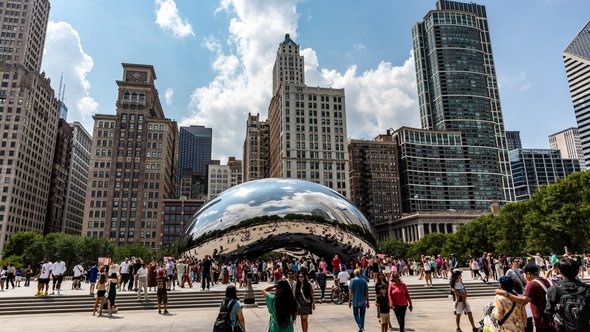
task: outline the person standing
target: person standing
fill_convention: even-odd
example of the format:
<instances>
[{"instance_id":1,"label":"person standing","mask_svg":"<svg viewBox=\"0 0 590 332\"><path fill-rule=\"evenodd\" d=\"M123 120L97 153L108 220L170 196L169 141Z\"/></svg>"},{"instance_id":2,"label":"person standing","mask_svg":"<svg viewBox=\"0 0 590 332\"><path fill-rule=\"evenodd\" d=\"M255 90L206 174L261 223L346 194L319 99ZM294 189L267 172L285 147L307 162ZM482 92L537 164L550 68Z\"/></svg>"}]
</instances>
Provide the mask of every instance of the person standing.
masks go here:
<instances>
[{"instance_id":1,"label":"person standing","mask_svg":"<svg viewBox=\"0 0 590 332\"><path fill-rule=\"evenodd\" d=\"M509 277L504 276L499 279L500 286L503 291L500 295L495 295L494 308L491 314L492 318L498 321L499 328L498 331L502 332L525 331L527 324L527 315L523 305L509 298L511 296L515 296L517 295L513 288L514 281Z\"/></svg>"},{"instance_id":2,"label":"person standing","mask_svg":"<svg viewBox=\"0 0 590 332\"><path fill-rule=\"evenodd\" d=\"M158 265L154 257L151 257L151 260L148 266L148 287L150 291L157 286L157 281L156 283L157 276L156 272Z\"/></svg>"},{"instance_id":3,"label":"person standing","mask_svg":"<svg viewBox=\"0 0 590 332\"><path fill-rule=\"evenodd\" d=\"M201 281L202 291L205 291L205 288L208 292L210 290L211 276L210 278L211 272L212 262L208 255L206 255L202 263L202 270Z\"/></svg>"},{"instance_id":4,"label":"person standing","mask_svg":"<svg viewBox=\"0 0 590 332\"><path fill-rule=\"evenodd\" d=\"M99 306L99 317L102 316L103 307L106 291L107 280L106 275L102 274L101 274L96 283L97 296L96 297L92 315L95 316L96 314L97 307ZM93 288L94 284L93 285L91 288Z\"/></svg>"},{"instance_id":5,"label":"person standing","mask_svg":"<svg viewBox=\"0 0 590 332\"><path fill-rule=\"evenodd\" d=\"M378 288L376 300L375 304L377 311L377 317L379 321L381 328L381 332L386 332L390 323L390 306L387 293L388 291L387 287L381 284Z\"/></svg>"},{"instance_id":6,"label":"person standing","mask_svg":"<svg viewBox=\"0 0 590 332\"><path fill-rule=\"evenodd\" d=\"M305 269L299 271L295 289L295 296L298 306L297 313L300 317L303 332L308 332L308 318L310 314L311 316L313 310L315 310L314 296L313 292L312 287L307 277Z\"/></svg>"},{"instance_id":7,"label":"person standing","mask_svg":"<svg viewBox=\"0 0 590 332\"><path fill-rule=\"evenodd\" d=\"M147 264L144 263L138 270L136 274L138 282L137 294L137 298L138 302L141 301L141 294L143 290L144 297L144 301L149 301L148 294L148 275Z\"/></svg>"},{"instance_id":8,"label":"person standing","mask_svg":"<svg viewBox=\"0 0 590 332\"><path fill-rule=\"evenodd\" d=\"M17 287L21 287L22 276L23 272L21 267L19 266L16 270L15 274L16 276L16 283Z\"/></svg>"},{"instance_id":9,"label":"person standing","mask_svg":"<svg viewBox=\"0 0 590 332\"><path fill-rule=\"evenodd\" d=\"M167 290L168 278L164 270L158 270L157 275L156 283L158 304L158 314L162 314L161 307L162 305L164 308L164 314L168 314L167 307Z\"/></svg>"},{"instance_id":10,"label":"person standing","mask_svg":"<svg viewBox=\"0 0 590 332\"><path fill-rule=\"evenodd\" d=\"M353 313L359 332L364 332L364 328L366 309L368 309L370 305L369 297L368 284L365 279L360 277L361 271L357 268L354 272L354 278L351 280L349 288L349 308L353 308Z\"/></svg>"},{"instance_id":11,"label":"person standing","mask_svg":"<svg viewBox=\"0 0 590 332\"><path fill-rule=\"evenodd\" d=\"M38 282L37 291L34 296L46 296L48 291L49 285L49 280L52 274L53 265L46 256L43 261L37 274L37 278Z\"/></svg>"},{"instance_id":12,"label":"person standing","mask_svg":"<svg viewBox=\"0 0 590 332\"><path fill-rule=\"evenodd\" d=\"M27 287L31 286L30 285L30 281L33 274L33 271L30 265L29 264L25 270L25 282L24 286Z\"/></svg>"},{"instance_id":13,"label":"person standing","mask_svg":"<svg viewBox=\"0 0 590 332\"><path fill-rule=\"evenodd\" d=\"M233 285L228 285L225 292L225 297L224 301L220 304L220 310L226 309L229 313L230 317L230 324L233 331L238 331L245 332L246 328L245 321L242 308L242 305L238 299L236 287Z\"/></svg>"},{"instance_id":14,"label":"person standing","mask_svg":"<svg viewBox=\"0 0 590 332\"><path fill-rule=\"evenodd\" d=\"M62 260L58 258L56 262L53 264L53 268L52 273L53 274L52 291L51 295L54 295L56 288L57 290L58 295L60 295L62 280L63 282L63 276L66 271L66 264Z\"/></svg>"},{"instance_id":15,"label":"person standing","mask_svg":"<svg viewBox=\"0 0 590 332\"><path fill-rule=\"evenodd\" d=\"M393 273L391 278L391 282L388 289L389 305L393 310L397 320L400 327L400 332L405 332L405 316L408 309L411 311L413 310L412 302L406 284L401 281L399 273Z\"/></svg>"},{"instance_id":16,"label":"person standing","mask_svg":"<svg viewBox=\"0 0 590 332\"><path fill-rule=\"evenodd\" d=\"M169 258L167 263L166 266L166 271L168 278L168 291L173 290L175 290L175 280L174 276L176 271L176 265L173 258Z\"/></svg>"},{"instance_id":17,"label":"person standing","mask_svg":"<svg viewBox=\"0 0 590 332\"><path fill-rule=\"evenodd\" d=\"M449 284L453 293L454 309L456 320L457 332L461 332L460 323L461 315L464 314L468 315L468 318L472 326L472 330L475 332L478 330L475 326L471 308L467 301L467 293L463 284L461 274L462 276L462 271L458 269L453 269Z\"/></svg>"},{"instance_id":18,"label":"person standing","mask_svg":"<svg viewBox=\"0 0 590 332\"><path fill-rule=\"evenodd\" d=\"M271 285L263 289L262 293L265 298L268 311L270 315L269 320L269 327L268 332L294 332L294 322L297 312L297 303L290 286L286 280L281 280L275 285ZM275 289L275 293L274 295L269 292L273 289Z\"/></svg>"},{"instance_id":19,"label":"person standing","mask_svg":"<svg viewBox=\"0 0 590 332\"><path fill-rule=\"evenodd\" d=\"M81 288L81 279L84 272L84 269L81 264L77 264L73 269L73 271L72 290L80 290Z\"/></svg>"},{"instance_id":20,"label":"person standing","mask_svg":"<svg viewBox=\"0 0 590 332\"><path fill-rule=\"evenodd\" d=\"M90 295L94 295L95 284L96 284L98 276L99 270L95 263L89 270L88 273L88 281L90 284Z\"/></svg>"},{"instance_id":21,"label":"person standing","mask_svg":"<svg viewBox=\"0 0 590 332\"><path fill-rule=\"evenodd\" d=\"M125 259L119 266L119 272L121 276L121 283L119 286L119 290L123 289L123 291L125 291L128 283L133 281L130 281L130 267L131 265L128 257L125 257Z\"/></svg>"},{"instance_id":22,"label":"person standing","mask_svg":"<svg viewBox=\"0 0 590 332\"><path fill-rule=\"evenodd\" d=\"M338 275L341 270L341 261L338 256L336 254L332 260L332 266L333 278L336 279Z\"/></svg>"},{"instance_id":23,"label":"person standing","mask_svg":"<svg viewBox=\"0 0 590 332\"><path fill-rule=\"evenodd\" d=\"M116 297L116 293L118 288L119 280L117 274L118 273L112 273L109 278L108 285L107 289L108 289L107 305L108 311L108 316L112 316L112 313L116 311L116 302L115 304Z\"/></svg>"},{"instance_id":24,"label":"person standing","mask_svg":"<svg viewBox=\"0 0 590 332\"><path fill-rule=\"evenodd\" d=\"M319 302L321 303L323 302L325 297L326 281L326 275L325 273L321 268L316 275L316 281L320 289L320 291L321 293Z\"/></svg>"}]
</instances>

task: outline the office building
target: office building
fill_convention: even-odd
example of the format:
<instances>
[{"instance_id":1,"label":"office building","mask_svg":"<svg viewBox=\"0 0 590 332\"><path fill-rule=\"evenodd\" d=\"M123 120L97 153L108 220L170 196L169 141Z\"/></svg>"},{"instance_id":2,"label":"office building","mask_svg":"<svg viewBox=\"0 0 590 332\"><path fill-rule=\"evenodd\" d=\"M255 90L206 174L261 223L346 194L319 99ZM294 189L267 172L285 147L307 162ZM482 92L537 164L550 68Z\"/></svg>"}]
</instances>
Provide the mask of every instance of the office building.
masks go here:
<instances>
[{"instance_id":1,"label":"office building","mask_svg":"<svg viewBox=\"0 0 590 332\"><path fill-rule=\"evenodd\" d=\"M92 137L78 121L70 124L73 130L72 137L71 155L69 167L64 210L64 216L61 232L72 234L81 235L84 215L84 208L87 184L88 182L88 173L92 143Z\"/></svg>"},{"instance_id":2,"label":"office building","mask_svg":"<svg viewBox=\"0 0 590 332\"><path fill-rule=\"evenodd\" d=\"M230 170L230 187L232 187L242 183L243 181L243 162L240 160L236 160L236 158L234 157L229 157L228 160L227 165L229 166Z\"/></svg>"},{"instance_id":3,"label":"office building","mask_svg":"<svg viewBox=\"0 0 590 332\"><path fill-rule=\"evenodd\" d=\"M507 144L498 91L498 87L485 7L481 5L442 0L436 2L436 9L428 12L423 21L416 24L412 31L421 123L423 129L460 133L463 139L462 147L466 156L470 158L470 171L463 175L471 188L465 205L476 210L489 210L490 201L497 201L501 204L514 200L514 187L510 170Z\"/></svg>"},{"instance_id":4,"label":"office building","mask_svg":"<svg viewBox=\"0 0 590 332\"><path fill-rule=\"evenodd\" d=\"M187 127L180 127L179 148L179 153L177 169L177 181L180 185L178 195L186 197L190 199L202 199L207 193L208 166L211 160L212 142L212 128L207 128L203 126L192 125Z\"/></svg>"},{"instance_id":5,"label":"office building","mask_svg":"<svg viewBox=\"0 0 590 332\"><path fill-rule=\"evenodd\" d=\"M520 135L520 131L506 131L506 136L508 149L509 151L522 148L522 145Z\"/></svg>"},{"instance_id":6,"label":"office building","mask_svg":"<svg viewBox=\"0 0 590 332\"><path fill-rule=\"evenodd\" d=\"M400 181L398 165L398 146L393 140L389 130L386 135L379 135L373 141L363 140L350 140L348 144L349 157L351 202L362 211L369 222L378 240L383 240L391 235L389 229L393 222L401 218L401 208Z\"/></svg>"},{"instance_id":7,"label":"office building","mask_svg":"<svg viewBox=\"0 0 590 332\"><path fill-rule=\"evenodd\" d=\"M306 87L304 77L304 58L300 54L300 47L286 34L284 41L279 44L277 55L273 69L273 96L269 108L269 169L270 177L302 179L321 184L330 188L345 196L350 198L348 163L348 152L345 146L347 134L346 127L346 113L344 89Z\"/></svg>"},{"instance_id":8,"label":"office building","mask_svg":"<svg viewBox=\"0 0 590 332\"><path fill-rule=\"evenodd\" d=\"M269 177L269 129L267 120L263 121L260 120L260 114L252 115L249 113L247 121L246 132L246 138L244 142L243 153L243 172L244 182Z\"/></svg>"},{"instance_id":9,"label":"office building","mask_svg":"<svg viewBox=\"0 0 590 332\"><path fill-rule=\"evenodd\" d=\"M58 102L49 80L40 71L50 8L49 0L30 0L26 1L4 1L5 6L0 11L0 44L4 46L0 48L0 76L2 80L0 90L0 123L2 143L0 147L0 258L4 246L10 235L20 231L44 232L58 124Z\"/></svg>"},{"instance_id":10,"label":"office building","mask_svg":"<svg viewBox=\"0 0 590 332\"><path fill-rule=\"evenodd\" d=\"M588 22L565 49L563 55L570 93L577 122L583 157L580 157L580 163L584 165L586 170L590 165L590 20Z\"/></svg>"},{"instance_id":11,"label":"office building","mask_svg":"<svg viewBox=\"0 0 590 332\"><path fill-rule=\"evenodd\" d=\"M58 124L58 129L54 151L53 166L51 176L48 201L44 231L45 234L53 232L65 232L65 208L69 170L71 162L71 154L73 134L73 129L64 119L60 118Z\"/></svg>"},{"instance_id":12,"label":"office building","mask_svg":"<svg viewBox=\"0 0 590 332\"><path fill-rule=\"evenodd\" d=\"M559 150L549 149L518 149L510 152L511 166L515 184L516 197L518 201L527 200L537 191L540 186L551 184L561 178L563 178L572 173L580 171L580 165L578 159L563 159Z\"/></svg>"},{"instance_id":13,"label":"office building","mask_svg":"<svg viewBox=\"0 0 590 332\"><path fill-rule=\"evenodd\" d=\"M175 198L175 170L178 145L178 128L176 123L165 117L154 82L157 78L152 65L131 64L123 63L123 79L116 81L118 88L118 95L116 105L116 114L94 114L93 151L91 155L83 230L83 235L104 237L113 241L117 244L137 243L153 248L161 248L162 242L161 211L164 199Z\"/></svg>"},{"instance_id":14,"label":"office building","mask_svg":"<svg viewBox=\"0 0 590 332\"><path fill-rule=\"evenodd\" d=\"M205 201L203 200L197 200L182 198L178 199L166 199L163 201L162 226L162 248L167 249L175 242L180 240L180 237L196 212L204 205Z\"/></svg>"},{"instance_id":15,"label":"office building","mask_svg":"<svg viewBox=\"0 0 590 332\"><path fill-rule=\"evenodd\" d=\"M586 168L583 162L583 152L580 138L578 128L572 127L551 135L549 137L549 145L550 149L555 149L559 150L563 159L576 159L580 161L580 167L582 171L587 169Z\"/></svg>"}]
</instances>

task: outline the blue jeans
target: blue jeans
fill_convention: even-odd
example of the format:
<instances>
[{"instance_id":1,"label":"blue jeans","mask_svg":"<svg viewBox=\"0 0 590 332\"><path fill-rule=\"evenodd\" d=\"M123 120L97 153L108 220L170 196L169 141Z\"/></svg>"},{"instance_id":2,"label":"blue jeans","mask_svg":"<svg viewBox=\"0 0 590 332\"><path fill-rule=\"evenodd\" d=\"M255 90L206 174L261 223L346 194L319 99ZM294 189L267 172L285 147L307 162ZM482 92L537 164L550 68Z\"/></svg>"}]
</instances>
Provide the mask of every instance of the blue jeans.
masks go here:
<instances>
[{"instance_id":1,"label":"blue jeans","mask_svg":"<svg viewBox=\"0 0 590 332\"><path fill-rule=\"evenodd\" d=\"M361 306L363 307L353 307L353 311L354 317L358 327L359 331L360 332L364 331L365 316L366 310L366 306Z\"/></svg>"}]
</instances>

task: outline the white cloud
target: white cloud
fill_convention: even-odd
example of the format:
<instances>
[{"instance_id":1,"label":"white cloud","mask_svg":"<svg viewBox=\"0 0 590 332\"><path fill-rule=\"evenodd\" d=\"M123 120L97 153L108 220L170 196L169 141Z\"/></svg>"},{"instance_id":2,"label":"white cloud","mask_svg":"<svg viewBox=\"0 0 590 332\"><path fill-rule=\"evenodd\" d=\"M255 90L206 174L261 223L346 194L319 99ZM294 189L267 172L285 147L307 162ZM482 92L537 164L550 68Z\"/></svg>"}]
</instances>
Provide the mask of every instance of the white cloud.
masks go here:
<instances>
[{"instance_id":1,"label":"white cloud","mask_svg":"<svg viewBox=\"0 0 590 332\"><path fill-rule=\"evenodd\" d=\"M234 52L221 50L221 43L210 37L205 38L202 45L217 55L211 65L218 75L209 85L194 89L189 106L193 114L181 121L182 126L196 124L213 128L213 159L223 159L228 156L242 157L242 143L244 139L247 113L259 113L265 119L272 94L272 70L278 46L288 32L297 43L297 23L296 0L276 2L241 0L223 0L216 11L225 11L232 15L227 43ZM371 139L391 127L395 129L403 125L414 126L419 124L413 58L409 57L400 67L383 61L375 68L358 74L357 66L352 66L343 73L320 67L316 51L309 47L300 51L305 58L305 76L307 85L340 88L345 88L348 126L348 136ZM356 42L355 49L362 51L365 46Z\"/></svg>"},{"instance_id":2,"label":"white cloud","mask_svg":"<svg viewBox=\"0 0 590 332\"><path fill-rule=\"evenodd\" d=\"M529 81L526 72L519 72L512 74L500 74L498 79L498 83L500 88L506 88L511 90L513 89L517 89L523 92L527 90L532 87L533 83Z\"/></svg>"},{"instance_id":3,"label":"white cloud","mask_svg":"<svg viewBox=\"0 0 590 332\"><path fill-rule=\"evenodd\" d=\"M63 81L66 87L65 92L65 102L69 109L68 117L68 121L80 121L89 129L92 125L92 120L91 116L98 110L99 105L90 95L90 90L91 86L86 77L88 73L92 70L94 63L92 57L83 50L79 34L68 22L50 22L48 23L42 68L51 79L53 88L58 92L60 76L63 74Z\"/></svg>"},{"instance_id":4,"label":"white cloud","mask_svg":"<svg viewBox=\"0 0 590 332\"><path fill-rule=\"evenodd\" d=\"M168 106L172 105L173 101L174 90L171 88L167 88L165 91L164 95L165 97L165 102Z\"/></svg>"},{"instance_id":5,"label":"white cloud","mask_svg":"<svg viewBox=\"0 0 590 332\"><path fill-rule=\"evenodd\" d=\"M354 42L353 47L356 51L361 51L365 52L367 51L367 47L364 44L360 43L355 43Z\"/></svg>"},{"instance_id":6,"label":"white cloud","mask_svg":"<svg viewBox=\"0 0 590 332\"><path fill-rule=\"evenodd\" d=\"M175 37L182 38L192 35L193 36L195 35L189 22L185 19L181 18L178 9L174 0L154 0L157 7L156 12L156 20L155 22L161 29L168 30L173 33Z\"/></svg>"}]
</instances>

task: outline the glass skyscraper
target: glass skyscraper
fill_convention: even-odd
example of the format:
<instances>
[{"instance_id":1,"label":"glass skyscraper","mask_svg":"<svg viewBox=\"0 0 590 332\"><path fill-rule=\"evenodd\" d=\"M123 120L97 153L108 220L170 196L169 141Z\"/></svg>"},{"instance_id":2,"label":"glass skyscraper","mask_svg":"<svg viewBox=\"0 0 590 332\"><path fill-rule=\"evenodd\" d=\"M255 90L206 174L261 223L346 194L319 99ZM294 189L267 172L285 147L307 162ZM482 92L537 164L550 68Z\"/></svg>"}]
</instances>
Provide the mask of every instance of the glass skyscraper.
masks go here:
<instances>
[{"instance_id":1,"label":"glass skyscraper","mask_svg":"<svg viewBox=\"0 0 590 332\"><path fill-rule=\"evenodd\" d=\"M180 127L179 144L179 153L177 173L177 188L179 196L185 196L188 198L196 199L200 198L207 193L207 187L208 166L211 162L212 146L212 129L202 126L193 125L186 127Z\"/></svg>"},{"instance_id":2,"label":"glass skyscraper","mask_svg":"<svg viewBox=\"0 0 590 332\"><path fill-rule=\"evenodd\" d=\"M581 142L583 153L583 158L579 162L585 165L586 170L590 165L590 20L576 36L563 52L563 57L571 96L578 126L578 130Z\"/></svg>"},{"instance_id":3,"label":"glass skyscraper","mask_svg":"<svg viewBox=\"0 0 590 332\"><path fill-rule=\"evenodd\" d=\"M486 210L493 201L504 203L515 199L514 188L508 155L507 143L501 110L497 83L485 6L469 3L439 0L436 5L436 9L428 12L423 22L416 23L412 31L422 129L461 132L464 155L469 158L466 176L470 186L469 205L472 209Z\"/></svg>"}]
</instances>

